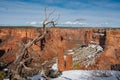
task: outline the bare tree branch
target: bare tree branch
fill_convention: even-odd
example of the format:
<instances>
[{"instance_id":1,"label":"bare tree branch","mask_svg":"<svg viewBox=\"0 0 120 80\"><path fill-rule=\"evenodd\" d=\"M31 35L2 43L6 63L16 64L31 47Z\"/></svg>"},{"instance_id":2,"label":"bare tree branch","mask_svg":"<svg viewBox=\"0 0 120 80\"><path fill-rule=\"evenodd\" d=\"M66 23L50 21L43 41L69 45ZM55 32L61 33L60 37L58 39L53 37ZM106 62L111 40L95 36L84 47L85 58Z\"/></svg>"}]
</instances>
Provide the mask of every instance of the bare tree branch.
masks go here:
<instances>
[{"instance_id":1,"label":"bare tree branch","mask_svg":"<svg viewBox=\"0 0 120 80\"><path fill-rule=\"evenodd\" d=\"M46 25L47 26L49 24L53 25L53 27L55 27L55 23L54 22L56 21L48 21L51 16L55 11L56 10L54 10L48 14L48 15L47 17L47 12L46 11L47 11L45 7L45 17L45 18L42 24L43 25L42 30L42 34L40 33L33 39L28 41L27 43L22 43L21 46L22 46L18 55L17 56L15 61L14 62L15 66L16 66L15 70L11 70L13 73L17 75L20 80L20 71L18 70L22 70L22 68L26 69L26 70L30 71L33 69L29 67L24 63L27 62L34 57L30 57L32 56L30 55L27 57L23 57L28 54L29 54L27 50L30 49L33 44L44 38L47 33ZM44 67L43 67L46 63L47 64L46 60L44 63L39 66L42 66L42 75L43 73L44 77L46 77L48 79L46 75L45 76ZM55 20L57 21L59 18L59 17Z\"/></svg>"},{"instance_id":2,"label":"bare tree branch","mask_svg":"<svg viewBox=\"0 0 120 80\"><path fill-rule=\"evenodd\" d=\"M46 23L50 17L56 10L53 10L52 12L47 15L49 16L46 16L45 21L44 19L43 24L47 24ZM45 9L45 13L46 15L46 11Z\"/></svg>"}]
</instances>

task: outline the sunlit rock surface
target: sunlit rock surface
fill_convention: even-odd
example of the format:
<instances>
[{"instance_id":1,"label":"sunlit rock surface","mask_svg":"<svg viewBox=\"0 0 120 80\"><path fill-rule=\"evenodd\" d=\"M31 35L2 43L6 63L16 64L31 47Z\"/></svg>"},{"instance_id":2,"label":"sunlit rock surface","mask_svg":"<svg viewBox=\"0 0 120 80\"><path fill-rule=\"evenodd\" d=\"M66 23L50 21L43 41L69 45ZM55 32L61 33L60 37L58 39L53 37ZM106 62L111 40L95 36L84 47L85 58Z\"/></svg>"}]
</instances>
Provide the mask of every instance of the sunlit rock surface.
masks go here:
<instances>
[{"instance_id":1,"label":"sunlit rock surface","mask_svg":"<svg viewBox=\"0 0 120 80\"><path fill-rule=\"evenodd\" d=\"M96 58L94 64L89 66L86 68L84 66L79 68L79 69L94 69L98 70L99 69L106 70L110 70L112 65L119 64L120 64L120 29L113 29L95 28L51 28L47 33L44 39L38 42L31 47L43 58L43 59L48 60L54 57L58 56L61 60L60 64L64 62L61 56L64 55L65 51L66 50L70 50L76 48L81 44L84 44L88 46L88 44L92 41L99 43L99 45L103 47L104 50L100 56ZM1 57L0 55L0 60L6 63L14 61L16 57L16 55L19 51L21 41L25 43L30 40L31 40L39 33L41 33L41 27L40 29L36 28L0 28L0 49L1 51L5 50L5 55L1 55L2 54L4 54L4 53L0 52ZM8 52L11 50L13 50L12 54ZM82 66L81 63L80 65ZM63 65L62 66L64 69Z\"/></svg>"}]
</instances>

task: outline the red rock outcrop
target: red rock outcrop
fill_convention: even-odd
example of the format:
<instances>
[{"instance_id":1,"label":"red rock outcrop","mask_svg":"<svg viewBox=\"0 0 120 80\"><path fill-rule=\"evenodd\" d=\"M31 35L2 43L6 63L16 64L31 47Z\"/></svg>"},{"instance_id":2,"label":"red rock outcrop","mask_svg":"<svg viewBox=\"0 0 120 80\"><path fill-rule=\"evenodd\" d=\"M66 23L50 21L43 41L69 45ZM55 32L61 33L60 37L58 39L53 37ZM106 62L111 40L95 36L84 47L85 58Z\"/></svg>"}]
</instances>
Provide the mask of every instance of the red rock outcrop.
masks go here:
<instances>
[{"instance_id":1,"label":"red rock outcrop","mask_svg":"<svg viewBox=\"0 0 120 80\"><path fill-rule=\"evenodd\" d=\"M99 69L106 70L111 69L111 66L116 64L120 64L120 29L108 29L107 31L106 29L106 34L105 45L105 49L103 53L102 52L102 56L101 54L95 61L95 64L88 68L89 69Z\"/></svg>"},{"instance_id":2,"label":"red rock outcrop","mask_svg":"<svg viewBox=\"0 0 120 80\"><path fill-rule=\"evenodd\" d=\"M120 64L120 29L111 29L93 28L52 28L48 30L46 35L45 38L33 45L32 48L42 57L47 60L48 60L56 56L58 56L58 58L62 61L58 62L64 64L64 60L62 56L64 55L64 51L67 50L72 49L80 45L80 44L84 44L88 45L91 41L95 41L101 45L104 49L104 52L95 60L95 64L85 69L110 69L110 66L114 64ZM41 30L40 28L0 28L0 50L4 50L6 55L1 56L0 59L7 63L12 61L16 58L15 56L19 51L20 44L19 44L21 41L24 42L28 41L34 38ZM11 54L7 53L11 49L15 51ZM65 68L62 64L61 66L61 70L64 70ZM101 36L102 34L106 34L102 36ZM12 54L12 58L11 56Z\"/></svg>"},{"instance_id":3,"label":"red rock outcrop","mask_svg":"<svg viewBox=\"0 0 120 80\"><path fill-rule=\"evenodd\" d=\"M72 54L66 54L66 63L65 70L71 70L72 68Z\"/></svg>"}]
</instances>

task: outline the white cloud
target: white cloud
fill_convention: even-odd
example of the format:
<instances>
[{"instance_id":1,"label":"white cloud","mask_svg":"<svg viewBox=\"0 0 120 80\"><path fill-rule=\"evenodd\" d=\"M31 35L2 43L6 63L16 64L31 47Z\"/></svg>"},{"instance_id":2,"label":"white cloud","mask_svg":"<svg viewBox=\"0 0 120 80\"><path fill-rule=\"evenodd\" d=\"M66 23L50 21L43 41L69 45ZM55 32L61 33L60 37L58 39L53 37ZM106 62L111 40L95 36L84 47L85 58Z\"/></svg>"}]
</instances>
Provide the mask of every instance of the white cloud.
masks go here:
<instances>
[{"instance_id":1,"label":"white cloud","mask_svg":"<svg viewBox=\"0 0 120 80\"><path fill-rule=\"evenodd\" d=\"M35 21L30 21L32 22L29 21L27 22L26 23L26 24L33 25L40 25L44 22L42 20L41 22Z\"/></svg>"},{"instance_id":2,"label":"white cloud","mask_svg":"<svg viewBox=\"0 0 120 80\"><path fill-rule=\"evenodd\" d=\"M43 24L43 21L37 23L42 24ZM44 22L47 23L47 22L48 21Z\"/></svg>"},{"instance_id":3,"label":"white cloud","mask_svg":"<svg viewBox=\"0 0 120 80\"><path fill-rule=\"evenodd\" d=\"M88 23L84 22L75 21L71 22L73 21L68 21L61 24L66 24L77 25L75 24L83 25Z\"/></svg>"},{"instance_id":4,"label":"white cloud","mask_svg":"<svg viewBox=\"0 0 120 80\"><path fill-rule=\"evenodd\" d=\"M36 22L32 22L29 24L35 25L39 23Z\"/></svg>"},{"instance_id":5,"label":"white cloud","mask_svg":"<svg viewBox=\"0 0 120 80\"><path fill-rule=\"evenodd\" d=\"M39 22L33 21L31 22L26 22L27 24L34 25L41 24Z\"/></svg>"}]
</instances>

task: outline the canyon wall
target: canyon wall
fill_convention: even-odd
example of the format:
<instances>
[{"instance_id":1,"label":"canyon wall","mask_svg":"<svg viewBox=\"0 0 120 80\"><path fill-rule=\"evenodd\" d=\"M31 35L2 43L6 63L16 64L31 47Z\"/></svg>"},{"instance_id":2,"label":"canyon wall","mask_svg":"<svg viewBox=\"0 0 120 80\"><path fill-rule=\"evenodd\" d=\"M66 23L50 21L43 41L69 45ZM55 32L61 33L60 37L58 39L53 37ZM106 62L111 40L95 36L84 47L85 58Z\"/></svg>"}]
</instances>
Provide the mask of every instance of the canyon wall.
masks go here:
<instances>
[{"instance_id":1,"label":"canyon wall","mask_svg":"<svg viewBox=\"0 0 120 80\"><path fill-rule=\"evenodd\" d=\"M118 64L120 64L120 29L112 29L94 28L50 28L47 32L46 37L41 40L33 45L32 44L32 49L36 51L43 59L48 60L56 56L60 59L60 63L64 63L64 60L62 56L64 55L66 50L69 50L77 47L82 44L88 45L91 41L93 41L99 44L104 48L104 52L95 60L95 63L87 68L79 68L82 69L111 69L111 65ZM12 61L15 60L17 54L19 51L20 46L21 48L21 44L19 43L25 43L34 38L37 34L42 32L41 29L42 28L0 28L0 60L1 60L7 63ZM62 65L58 65L63 68L60 69L64 70L64 66ZM11 53L9 53L11 49L12 50L14 51ZM3 55L4 54L6 55Z\"/></svg>"},{"instance_id":2,"label":"canyon wall","mask_svg":"<svg viewBox=\"0 0 120 80\"><path fill-rule=\"evenodd\" d=\"M104 52L103 52L101 56L100 54L100 56L96 61L95 65L99 66L100 69L111 69L112 67L113 66L117 64L120 64L120 29L108 29L106 32L105 48Z\"/></svg>"}]
</instances>

